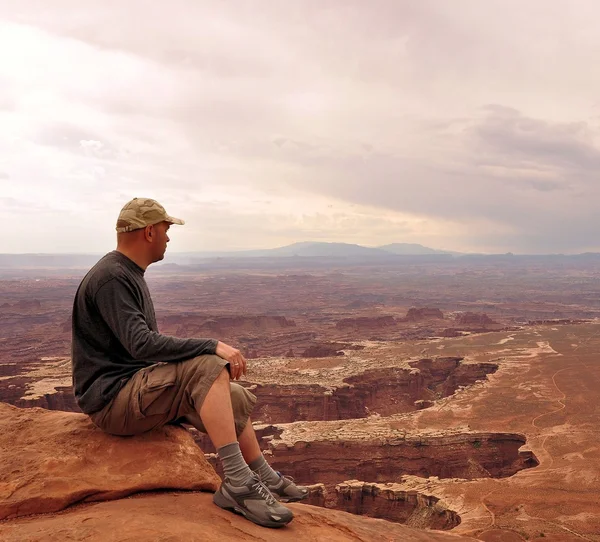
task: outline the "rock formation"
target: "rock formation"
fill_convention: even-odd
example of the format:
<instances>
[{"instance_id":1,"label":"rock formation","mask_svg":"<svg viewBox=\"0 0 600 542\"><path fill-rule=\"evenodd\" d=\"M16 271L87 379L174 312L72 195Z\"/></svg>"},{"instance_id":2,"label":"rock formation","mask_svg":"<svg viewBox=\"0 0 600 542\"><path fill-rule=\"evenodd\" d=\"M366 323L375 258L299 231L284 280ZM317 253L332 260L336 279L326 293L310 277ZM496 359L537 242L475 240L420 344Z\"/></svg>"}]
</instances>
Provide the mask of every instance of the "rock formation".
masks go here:
<instances>
[{"instance_id":1,"label":"rock formation","mask_svg":"<svg viewBox=\"0 0 600 542\"><path fill-rule=\"evenodd\" d=\"M0 308L5 309L16 309L20 310L39 309L41 305L40 301L36 299L22 299L17 302L12 304L6 302L1 304Z\"/></svg>"},{"instance_id":2,"label":"rock formation","mask_svg":"<svg viewBox=\"0 0 600 542\"><path fill-rule=\"evenodd\" d=\"M455 320L456 323L462 326L483 326L490 325L498 323L488 317L486 313L480 313L467 312L456 315Z\"/></svg>"},{"instance_id":3,"label":"rock formation","mask_svg":"<svg viewBox=\"0 0 600 542\"><path fill-rule=\"evenodd\" d=\"M51 410L57 410L69 412L81 412L81 411L75 400L71 386L55 386L54 391L49 393L44 393L36 396L22 397L11 402L16 406L25 408L30 407L39 407Z\"/></svg>"},{"instance_id":4,"label":"rock formation","mask_svg":"<svg viewBox=\"0 0 600 542\"><path fill-rule=\"evenodd\" d=\"M412 322L416 322L431 318L436 319L443 319L444 316L441 310L437 308L413 308L415 307L409 309L403 321Z\"/></svg>"},{"instance_id":5,"label":"rock formation","mask_svg":"<svg viewBox=\"0 0 600 542\"><path fill-rule=\"evenodd\" d=\"M301 355L303 357L313 358L335 356L343 356L344 354L342 350L351 346L351 345L340 343L324 343L312 345L303 351Z\"/></svg>"},{"instance_id":6,"label":"rock formation","mask_svg":"<svg viewBox=\"0 0 600 542\"><path fill-rule=\"evenodd\" d=\"M429 401L453 394L459 386L470 385L496 371L497 363L462 363L461 357L438 357L434 359L427 358L406 362L400 367L373 368L357 367L355 373L343 378L339 384L332 382L326 386L317 383L295 384L256 383L249 386L259 399L253 418L266 423L284 423L299 420L332 420L362 418L375 413L384 416L421 409L424 404L417 401Z\"/></svg>"},{"instance_id":7,"label":"rock formation","mask_svg":"<svg viewBox=\"0 0 600 542\"><path fill-rule=\"evenodd\" d=\"M228 336L243 333L263 333L297 326L293 320L280 316L258 315L250 316L232 316L206 317L198 315L173 315L162 318L160 322L161 329L180 337L197 336Z\"/></svg>"},{"instance_id":8,"label":"rock formation","mask_svg":"<svg viewBox=\"0 0 600 542\"><path fill-rule=\"evenodd\" d=\"M37 408L22 409L0 402L0 520L37 513L55 512L77 502L118 499L140 491L159 489L217 490L220 480L188 432L180 427L168 427L134 438L109 436L93 425L87 415L46 410Z\"/></svg>"},{"instance_id":9,"label":"rock formation","mask_svg":"<svg viewBox=\"0 0 600 542\"><path fill-rule=\"evenodd\" d=\"M268 440L268 447L272 455L270 462L277 469L284 470L305 484L324 483L331 497L331 490L344 479L351 478L373 482L397 482L406 474L428 478L434 476L440 478L459 478L464 479L509 477L521 470L537 466L538 461L531 453L518 451L527 442L523 435L504 433L483 433L448 431L410 433L398 432L396 438L389 437L385 439L331 428L329 438L319 434L319 440L306 436L304 441L293 438L293 444L282 440L286 435Z\"/></svg>"},{"instance_id":10,"label":"rock formation","mask_svg":"<svg viewBox=\"0 0 600 542\"><path fill-rule=\"evenodd\" d=\"M396 326L396 319L392 316L378 316L376 317L366 317L346 318L339 320L336 324L336 328L342 330L377 330Z\"/></svg>"},{"instance_id":11,"label":"rock formation","mask_svg":"<svg viewBox=\"0 0 600 542\"><path fill-rule=\"evenodd\" d=\"M335 488L337 499L337 509L348 511L360 515L393 520L413 527L443 530L451 529L460 523L460 517L436 496L417 490L406 490L402 485L390 483L384 484L367 483L353 480L338 484Z\"/></svg>"},{"instance_id":12,"label":"rock formation","mask_svg":"<svg viewBox=\"0 0 600 542\"><path fill-rule=\"evenodd\" d=\"M57 540L102 540L149 542L160 540L193 542L220 541L242 542L246 541L277 542L322 541L341 542L370 541L393 542L477 542L474 538L410 528L379 519L366 518L347 513L300 504L291 504L295 518L286 528L274 530L266 529L212 505L212 495L204 493L175 493L139 495L125 500L96 503L77 508L60 515L39 516L0 524L0 537L3 542L37 542Z\"/></svg>"},{"instance_id":13,"label":"rock formation","mask_svg":"<svg viewBox=\"0 0 600 542\"><path fill-rule=\"evenodd\" d=\"M211 495L197 490L215 491L220 481L187 431L180 427L166 427L137 437L114 437L100 432L84 414L47 411L39 408L23 409L0 403L0 539L4 542L62 540L106 540L125 541L186 540L197 542L208 540L242 541L247 540L279 541L318 540L346 541L367 540L430 542L475 539L412 529L396 524L302 504L290 505L295 515L294 521L284 529L276 530L265 529L215 506Z\"/></svg>"},{"instance_id":14,"label":"rock formation","mask_svg":"<svg viewBox=\"0 0 600 542\"><path fill-rule=\"evenodd\" d=\"M351 360L340 362L340 356L329 356L332 363L345 363L344 372L337 371L338 380L322 386L322 379L312 378L300 371L294 373L283 366L278 374L282 382L289 381L292 376L297 383L266 382L259 365L255 367L253 381L244 383L256 394L259 400L254 414L254 420L266 423L284 423L300 420L331 420L361 418L376 413L384 416L417 410L436 399L453 394L461 386L467 386L485 378L496 371L498 365L490 362L478 363L464 363L461 357L445 356L402 361L395 367L377 368L377 364L355 363ZM71 385L70 362L69 358L47 361L47 367L31 376L41 374L45 377L28 385L30 389L24 393L20 386L4 391L4 399L17 406L26 407L39 407L74 412L80 411L74 400ZM272 373L274 361L268 359L266 370ZM351 352L359 352L359 348L353 348Z\"/></svg>"}]
</instances>

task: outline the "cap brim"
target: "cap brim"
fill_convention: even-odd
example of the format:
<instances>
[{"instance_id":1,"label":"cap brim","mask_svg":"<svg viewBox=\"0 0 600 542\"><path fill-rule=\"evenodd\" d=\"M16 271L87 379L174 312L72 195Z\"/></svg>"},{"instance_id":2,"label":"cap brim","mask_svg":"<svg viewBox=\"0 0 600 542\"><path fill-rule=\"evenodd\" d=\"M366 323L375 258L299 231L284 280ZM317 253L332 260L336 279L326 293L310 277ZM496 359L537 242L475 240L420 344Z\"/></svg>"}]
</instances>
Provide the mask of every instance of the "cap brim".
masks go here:
<instances>
[{"instance_id":1,"label":"cap brim","mask_svg":"<svg viewBox=\"0 0 600 542\"><path fill-rule=\"evenodd\" d=\"M184 225L185 223L185 221L176 217L168 216L163 220L166 222L173 224L180 225Z\"/></svg>"}]
</instances>

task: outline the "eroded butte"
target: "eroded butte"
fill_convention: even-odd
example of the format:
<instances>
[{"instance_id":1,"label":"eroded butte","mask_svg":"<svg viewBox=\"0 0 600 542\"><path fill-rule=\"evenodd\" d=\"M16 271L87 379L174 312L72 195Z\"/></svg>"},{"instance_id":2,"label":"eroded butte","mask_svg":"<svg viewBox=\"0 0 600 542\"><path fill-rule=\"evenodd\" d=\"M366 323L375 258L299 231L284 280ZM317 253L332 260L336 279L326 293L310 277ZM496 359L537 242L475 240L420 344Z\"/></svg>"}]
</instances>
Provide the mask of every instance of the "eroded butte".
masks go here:
<instances>
[{"instance_id":1,"label":"eroded butte","mask_svg":"<svg viewBox=\"0 0 600 542\"><path fill-rule=\"evenodd\" d=\"M594 296L578 293L582 282L590 285L596 271L562 270L569 279L539 268L527 271L536 279L523 281L525 270L499 271L495 268L446 269L424 266L388 270L368 268L327 271L239 270L233 273L161 271L149 276L161 331L186 336L214 336L242 346L250 359L250 371L243 382L260 398L253 418L263 446L273 466L311 486L310 504L422 528L423 539L438 539L433 530L486 541L540 540L600 540L600 363L600 324ZM80 277L67 275L42 281L30 278L1 280L0 400L22 407L39 406L51 409L77 411L70 389L69 326L70 301ZM189 430L218 472L213 449L206 436ZM128 503L132 510L147 515L146 499ZM113 511L110 505L96 505L94 521ZM48 532L60 527L57 517L43 523ZM317 524L322 517L310 510L304 517ZM563 289L552 289L555 280Z\"/></svg>"}]
</instances>

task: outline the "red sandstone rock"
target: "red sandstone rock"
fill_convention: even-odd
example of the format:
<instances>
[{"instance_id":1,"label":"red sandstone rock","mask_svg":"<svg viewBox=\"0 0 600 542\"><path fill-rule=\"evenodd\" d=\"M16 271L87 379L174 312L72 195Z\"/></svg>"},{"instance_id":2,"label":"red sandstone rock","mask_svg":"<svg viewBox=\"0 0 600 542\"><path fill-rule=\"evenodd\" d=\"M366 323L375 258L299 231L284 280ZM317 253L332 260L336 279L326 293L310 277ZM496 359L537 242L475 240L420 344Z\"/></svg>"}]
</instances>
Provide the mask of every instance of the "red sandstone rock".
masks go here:
<instances>
[{"instance_id":1,"label":"red sandstone rock","mask_svg":"<svg viewBox=\"0 0 600 542\"><path fill-rule=\"evenodd\" d=\"M345 354L341 351L348 346L342 343L327 343L321 344L312 345L304 351L301 355L303 357L317 358L322 357L338 356L342 356Z\"/></svg>"},{"instance_id":2,"label":"red sandstone rock","mask_svg":"<svg viewBox=\"0 0 600 542\"><path fill-rule=\"evenodd\" d=\"M455 321L460 325L472 325L483 326L498 323L488 317L486 313L482 313L464 312L466 313L459 314L455 317Z\"/></svg>"},{"instance_id":3,"label":"red sandstone rock","mask_svg":"<svg viewBox=\"0 0 600 542\"><path fill-rule=\"evenodd\" d=\"M253 382L250 389L259 398L252 419L266 423L286 423L295 421L330 420L362 418L374 413L384 416L416 410L422 408L414 403L419 400L430 401L453 394L459 386L470 385L496 371L497 365L493 363L461 363L461 357L445 357L427 358L406 362L405 366L368 369L361 363L356 373L343 379L337 385L330 382L328 386L318 384L264 384ZM345 359L334 359L337 365L345 363Z\"/></svg>"},{"instance_id":4,"label":"red sandstone rock","mask_svg":"<svg viewBox=\"0 0 600 542\"><path fill-rule=\"evenodd\" d=\"M459 330L452 328L446 328L440 332L439 336L447 338L456 337L460 337L463 333Z\"/></svg>"},{"instance_id":5,"label":"red sandstone rock","mask_svg":"<svg viewBox=\"0 0 600 542\"><path fill-rule=\"evenodd\" d=\"M375 330L395 326L397 321L391 316L380 316L378 317L368 317L346 318L339 320L336 324L336 328L341 330L354 329L371 329Z\"/></svg>"},{"instance_id":6,"label":"red sandstone rock","mask_svg":"<svg viewBox=\"0 0 600 542\"><path fill-rule=\"evenodd\" d=\"M441 310L437 308L410 308L404 320L411 322L419 321L430 318L442 319L444 318L443 314Z\"/></svg>"},{"instance_id":7,"label":"red sandstone rock","mask_svg":"<svg viewBox=\"0 0 600 542\"><path fill-rule=\"evenodd\" d=\"M296 327L295 321L282 316L263 315L243 316L225 316L209 317L185 314L187 315L170 315L161 319L160 325L163 332L169 332L184 337L198 335L222 336L230 334L251 333L262 333Z\"/></svg>"},{"instance_id":8,"label":"red sandstone rock","mask_svg":"<svg viewBox=\"0 0 600 542\"><path fill-rule=\"evenodd\" d=\"M141 495L126 499L121 498L136 492L158 489L216 489L220 481L185 428L168 427L135 437L115 437L102 433L82 414L47 411L39 408L23 409L0 403L0 520L0 539L7 542L65 540L100 540L125 541L185 540L194 541L217 540L329 540L334 541L369 540L420 542L466 539L458 536L414 530L400 525L306 505L291 505L296 518L282 530L265 529L212 504L212 495L199 493L166 493ZM105 499L113 502L89 503ZM78 506L63 510L74 503Z\"/></svg>"},{"instance_id":9,"label":"red sandstone rock","mask_svg":"<svg viewBox=\"0 0 600 542\"><path fill-rule=\"evenodd\" d=\"M76 502L116 499L141 491L161 489L216 490L221 480L206 461L203 454L185 428L167 427L136 437L117 437L106 434L94 426L87 416L82 414L48 411L38 408L22 409L0 402L0 519L58 511Z\"/></svg>"},{"instance_id":10,"label":"red sandstone rock","mask_svg":"<svg viewBox=\"0 0 600 542\"><path fill-rule=\"evenodd\" d=\"M386 440L374 434L361 434L355 429L349 432L330 427L328 436L317 441L305 431L292 438L291 444L285 431L293 431L296 426L292 424L279 427L285 430L279 437L268 441L267 446L271 454L269 461L274 468L292 476L302 484L321 483L327 488L326 506L339 506L334 503L336 496L332 489L344 480L353 479L379 483L399 482L406 473L425 479L431 477L473 479L509 477L521 470L536 466L538 462L531 452L520 450L526 441L524 435L507 433L488 433L441 431L427 435L423 430L416 434L399 433L395 439L390 437ZM377 516L400 522L406 520L402 505ZM368 514L371 510L365 503L365 508L358 512ZM355 506L343 509L355 512L359 509ZM440 528L440 524L435 522L428 527ZM313 431L319 426L313 425Z\"/></svg>"},{"instance_id":11,"label":"red sandstone rock","mask_svg":"<svg viewBox=\"0 0 600 542\"><path fill-rule=\"evenodd\" d=\"M32 542L56 540L59 535L61 540L90 540L122 542L127 541L176 541L203 542L215 540L224 541L326 541L331 542L356 541L449 542L476 539L438 532L420 531L382 520L361 517L346 513L300 504L290 504L296 518L287 526L277 530L263 528L215 506L210 495L198 493L171 493L158 495L147 495L110 502L90 504L78 507L67 513L15 520L8 523L0 523L0 538L6 542Z\"/></svg>"},{"instance_id":12,"label":"red sandstone rock","mask_svg":"<svg viewBox=\"0 0 600 542\"><path fill-rule=\"evenodd\" d=\"M23 408L38 407L50 410L57 410L69 412L82 412L77 404L72 391L72 387L60 386L54 386L55 392L46 393L38 397L34 397L20 398L13 401L14 406Z\"/></svg>"},{"instance_id":13,"label":"red sandstone rock","mask_svg":"<svg viewBox=\"0 0 600 542\"><path fill-rule=\"evenodd\" d=\"M428 528L440 530L451 529L460 523L460 516L454 511L449 509L445 503L435 496L423 491L407 491L401 485L392 483L384 484L367 483L355 480L350 480L337 485L335 489L337 496L338 504L337 508L356 514L379 518L393 518L403 524L418 528Z\"/></svg>"},{"instance_id":14,"label":"red sandstone rock","mask_svg":"<svg viewBox=\"0 0 600 542\"><path fill-rule=\"evenodd\" d=\"M12 304L8 303L3 303L0 308L13 308L21 310L26 310L31 309L35 310L40 308L41 304L39 300L35 299L27 300L29 299L22 299L17 302Z\"/></svg>"}]
</instances>

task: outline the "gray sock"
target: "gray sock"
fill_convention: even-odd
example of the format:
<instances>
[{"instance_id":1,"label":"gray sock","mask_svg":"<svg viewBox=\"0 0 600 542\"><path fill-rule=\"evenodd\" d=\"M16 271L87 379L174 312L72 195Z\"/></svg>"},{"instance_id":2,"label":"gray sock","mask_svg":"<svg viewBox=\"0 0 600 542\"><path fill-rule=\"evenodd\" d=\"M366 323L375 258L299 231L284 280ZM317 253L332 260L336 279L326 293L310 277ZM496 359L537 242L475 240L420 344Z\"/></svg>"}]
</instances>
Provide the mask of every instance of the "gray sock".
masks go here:
<instances>
[{"instance_id":1,"label":"gray sock","mask_svg":"<svg viewBox=\"0 0 600 542\"><path fill-rule=\"evenodd\" d=\"M279 483L280 477L270 466L267 462L262 454L258 458L252 461L249 465L250 469L258 474L260 478L264 483L273 485Z\"/></svg>"},{"instance_id":2,"label":"gray sock","mask_svg":"<svg viewBox=\"0 0 600 542\"><path fill-rule=\"evenodd\" d=\"M252 472L246 463L240 450L238 442L234 442L216 449L222 464L225 476L233 486L241 486L246 485L253 476Z\"/></svg>"}]
</instances>

